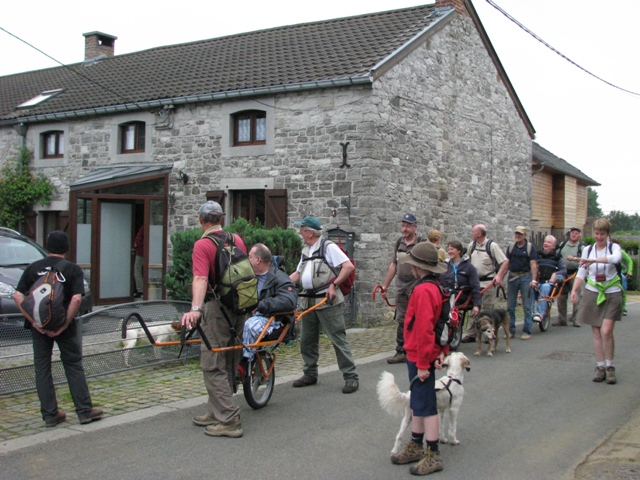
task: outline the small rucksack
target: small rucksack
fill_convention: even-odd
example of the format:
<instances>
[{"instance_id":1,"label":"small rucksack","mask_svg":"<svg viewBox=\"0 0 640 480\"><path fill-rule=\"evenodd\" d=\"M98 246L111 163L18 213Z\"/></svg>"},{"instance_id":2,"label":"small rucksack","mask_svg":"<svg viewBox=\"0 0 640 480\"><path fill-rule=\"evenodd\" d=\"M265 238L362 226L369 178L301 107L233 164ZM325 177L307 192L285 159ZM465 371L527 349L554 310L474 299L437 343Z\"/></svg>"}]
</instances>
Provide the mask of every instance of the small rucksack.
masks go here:
<instances>
[{"instance_id":1,"label":"small rucksack","mask_svg":"<svg viewBox=\"0 0 640 480\"><path fill-rule=\"evenodd\" d=\"M235 314L241 315L254 311L258 304L258 280L248 257L242 250L235 245L233 235L222 232L221 234L215 233L206 236L213 241L217 248L215 273L216 283L214 291L217 295L221 303Z\"/></svg>"},{"instance_id":2,"label":"small rucksack","mask_svg":"<svg viewBox=\"0 0 640 480\"><path fill-rule=\"evenodd\" d=\"M62 260L55 266L49 266L38 272L39 277L30 289L28 294L22 303L18 306L27 320L33 324L45 330L51 331L55 331L59 329L66 323L67 317L67 313L64 303L64 283L67 281L59 268L68 262Z\"/></svg>"},{"instance_id":3,"label":"small rucksack","mask_svg":"<svg viewBox=\"0 0 640 480\"><path fill-rule=\"evenodd\" d=\"M480 252L484 251L488 256L494 265L494 270L497 274L500 268L500 264L498 264L496 260L493 256L491 252L491 246L493 242L491 239L487 240L485 245L484 250L477 250ZM476 249L477 244L476 241L473 241L467 256L471 257L472 254Z\"/></svg>"},{"instance_id":4,"label":"small rucksack","mask_svg":"<svg viewBox=\"0 0 640 480\"><path fill-rule=\"evenodd\" d=\"M455 332L459 327L459 318L457 309L451 307L451 295L444 290L439 281L431 278L427 278L422 280L417 284L426 283L431 283L437 286L442 297L442 306L440 315L434 328L435 340L439 346L444 346L449 345L453 341ZM415 315L410 321L407 327L407 331L411 331L415 320Z\"/></svg>"}]
</instances>

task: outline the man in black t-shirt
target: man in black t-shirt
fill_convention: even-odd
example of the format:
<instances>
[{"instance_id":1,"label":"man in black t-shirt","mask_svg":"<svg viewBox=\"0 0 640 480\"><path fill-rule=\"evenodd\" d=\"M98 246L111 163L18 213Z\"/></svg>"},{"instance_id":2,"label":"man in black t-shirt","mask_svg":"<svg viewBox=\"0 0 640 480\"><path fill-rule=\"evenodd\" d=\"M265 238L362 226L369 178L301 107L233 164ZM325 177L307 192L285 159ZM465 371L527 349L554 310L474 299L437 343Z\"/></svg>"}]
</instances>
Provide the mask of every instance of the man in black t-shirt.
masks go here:
<instances>
[{"instance_id":1,"label":"man in black t-shirt","mask_svg":"<svg viewBox=\"0 0 640 480\"><path fill-rule=\"evenodd\" d=\"M74 405L81 424L89 423L102 417L103 413L101 409L93 408L82 362L82 351L81 340L77 334L77 326L74 320L79 309L84 291L83 272L79 266L64 259L65 254L69 251L69 243L67 235L62 231L54 231L49 234L46 245L49 255L43 259L35 262L27 267L18 284L13 298L18 306L22 303L42 271L55 266L64 278L64 305L67 312L66 323L56 331L45 330L30 323L33 344L36 385L41 405L41 413L47 427L53 427L66 420L66 414L59 410L52 376L51 361L54 341L58 346Z\"/></svg>"}]
</instances>

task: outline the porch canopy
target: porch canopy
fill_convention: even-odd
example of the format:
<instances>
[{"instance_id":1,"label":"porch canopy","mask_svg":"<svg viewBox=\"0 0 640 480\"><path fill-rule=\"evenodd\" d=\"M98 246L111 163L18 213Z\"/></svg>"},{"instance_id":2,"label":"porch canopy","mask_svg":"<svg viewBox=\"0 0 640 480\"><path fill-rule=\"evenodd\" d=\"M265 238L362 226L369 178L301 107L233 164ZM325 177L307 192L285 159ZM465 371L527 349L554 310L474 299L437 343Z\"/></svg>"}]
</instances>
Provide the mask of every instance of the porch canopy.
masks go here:
<instances>
[{"instance_id":1,"label":"porch canopy","mask_svg":"<svg viewBox=\"0 0 640 480\"><path fill-rule=\"evenodd\" d=\"M94 168L86 175L80 178L70 186L70 191L82 190L88 188L95 188L113 184L114 182L142 180L150 176L169 173L174 164L121 164L119 165L99 166Z\"/></svg>"}]
</instances>

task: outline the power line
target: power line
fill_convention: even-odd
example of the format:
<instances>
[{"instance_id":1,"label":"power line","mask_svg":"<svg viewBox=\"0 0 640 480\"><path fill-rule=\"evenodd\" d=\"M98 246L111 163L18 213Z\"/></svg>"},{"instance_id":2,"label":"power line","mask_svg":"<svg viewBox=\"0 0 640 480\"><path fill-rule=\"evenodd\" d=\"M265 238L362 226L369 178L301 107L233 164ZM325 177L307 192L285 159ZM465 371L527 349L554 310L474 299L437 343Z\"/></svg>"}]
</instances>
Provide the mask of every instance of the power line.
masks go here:
<instances>
[{"instance_id":1,"label":"power line","mask_svg":"<svg viewBox=\"0 0 640 480\"><path fill-rule=\"evenodd\" d=\"M57 63L63 67L68 69L75 74L94 84L103 89L125 101L126 103L137 104L137 102L135 102L117 92L116 92L87 76L65 64L59 61L45 52L36 47L25 40L10 32L4 28L0 26L0 30L1 30L40 53Z\"/></svg>"},{"instance_id":2,"label":"power line","mask_svg":"<svg viewBox=\"0 0 640 480\"><path fill-rule=\"evenodd\" d=\"M640 93L631 91L618 86L602 78L586 69L575 62L559 51L541 38L521 23L499 6L492 0L486 0L489 4L501 13L520 28L529 34L534 38L558 55L584 72L602 82L612 87L635 96L640 96Z\"/></svg>"}]
</instances>

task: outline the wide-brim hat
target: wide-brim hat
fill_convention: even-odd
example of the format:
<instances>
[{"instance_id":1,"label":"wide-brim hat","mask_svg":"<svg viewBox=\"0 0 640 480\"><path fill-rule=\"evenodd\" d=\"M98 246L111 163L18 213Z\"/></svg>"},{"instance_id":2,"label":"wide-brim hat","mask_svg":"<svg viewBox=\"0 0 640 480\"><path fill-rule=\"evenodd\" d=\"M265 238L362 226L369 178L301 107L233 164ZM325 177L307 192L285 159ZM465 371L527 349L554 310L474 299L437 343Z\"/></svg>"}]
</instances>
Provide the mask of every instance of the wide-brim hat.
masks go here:
<instances>
[{"instance_id":1,"label":"wide-brim hat","mask_svg":"<svg viewBox=\"0 0 640 480\"><path fill-rule=\"evenodd\" d=\"M437 248L429 242L419 242L409 253L398 253L398 259L399 263L412 265L422 269L436 273L443 273L447 271L448 269L447 263L439 261Z\"/></svg>"}]
</instances>

